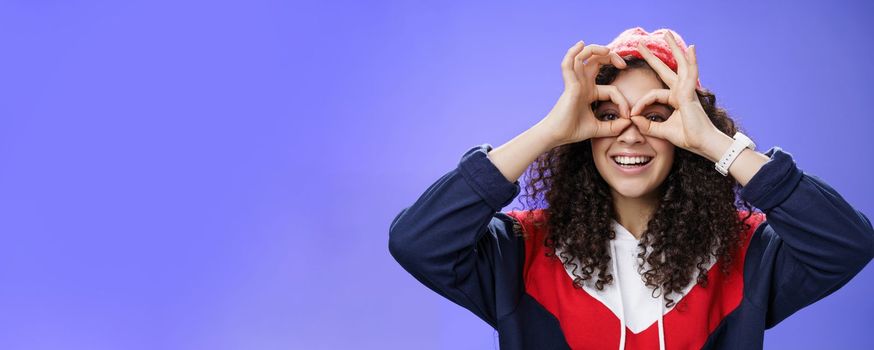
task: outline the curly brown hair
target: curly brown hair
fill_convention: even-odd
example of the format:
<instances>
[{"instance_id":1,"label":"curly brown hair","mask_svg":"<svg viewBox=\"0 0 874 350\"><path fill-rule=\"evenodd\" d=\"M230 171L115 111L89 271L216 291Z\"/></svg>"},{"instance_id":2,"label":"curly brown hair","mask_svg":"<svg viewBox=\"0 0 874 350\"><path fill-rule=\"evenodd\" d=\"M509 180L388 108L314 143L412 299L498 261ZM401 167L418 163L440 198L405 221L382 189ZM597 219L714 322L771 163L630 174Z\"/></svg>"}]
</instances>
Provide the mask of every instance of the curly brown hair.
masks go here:
<instances>
[{"instance_id":1,"label":"curly brown hair","mask_svg":"<svg viewBox=\"0 0 874 350\"><path fill-rule=\"evenodd\" d=\"M669 293L680 293L692 280L693 274L697 268L697 283L706 288L708 280L707 264L712 257L719 259L722 272L727 275L735 253L743 244L743 233L752 227L747 221L753 214L753 207L737 195L741 186L730 176L723 176L714 170L712 162L677 146L671 170L659 188L659 203L639 242L639 271L654 294L660 290L669 307L675 304ZM597 277L595 285L600 291L615 278L607 269L610 263L609 242L615 235L611 220L617 217L609 186L601 176L594 163L591 139L556 147L540 156L528 169L523 204L529 209L547 206L545 222L534 223L539 226L547 224L548 230L544 243L547 248L546 256L555 257L554 250L562 249L561 257L573 271L575 287L581 288L583 281ZM717 107L715 95L706 89L698 88L697 95L708 117L719 130L728 135L732 135L740 128L724 109ZM621 71L609 64L601 67L596 84L610 84ZM647 62L631 55L624 58L628 65L625 69L651 69ZM644 262L649 263L650 269L643 272ZM592 105L593 110L599 106L597 102Z\"/></svg>"}]
</instances>

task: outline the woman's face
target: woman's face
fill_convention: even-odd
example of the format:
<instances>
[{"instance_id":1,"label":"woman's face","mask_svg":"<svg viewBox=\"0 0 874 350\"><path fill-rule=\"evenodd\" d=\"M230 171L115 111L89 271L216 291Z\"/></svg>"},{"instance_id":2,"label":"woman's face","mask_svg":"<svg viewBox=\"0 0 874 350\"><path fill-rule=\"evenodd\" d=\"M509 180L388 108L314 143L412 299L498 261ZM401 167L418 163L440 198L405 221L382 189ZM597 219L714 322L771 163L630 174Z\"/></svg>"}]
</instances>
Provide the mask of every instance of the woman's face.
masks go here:
<instances>
[{"instance_id":1,"label":"woman's face","mask_svg":"<svg viewBox=\"0 0 874 350\"><path fill-rule=\"evenodd\" d=\"M642 135L635 125L631 124L616 137L591 138L594 162L601 175L610 186L614 196L618 195L628 198L648 197L658 195L655 191L668 175L672 166L675 146L665 139ZM655 72L648 68L637 68L628 70L622 70L612 83L626 99L631 107L650 90L664 88L662 82ZM647 106L641 114L648 119L657 122L662 122L670 116L672 109L668 106L657 103ZM600 104L594 113L597 118L604 120L620 118L618 106L612 102L606 101ZM627 166L618 163L633 163Z\"/></svg>"}]
</instances>

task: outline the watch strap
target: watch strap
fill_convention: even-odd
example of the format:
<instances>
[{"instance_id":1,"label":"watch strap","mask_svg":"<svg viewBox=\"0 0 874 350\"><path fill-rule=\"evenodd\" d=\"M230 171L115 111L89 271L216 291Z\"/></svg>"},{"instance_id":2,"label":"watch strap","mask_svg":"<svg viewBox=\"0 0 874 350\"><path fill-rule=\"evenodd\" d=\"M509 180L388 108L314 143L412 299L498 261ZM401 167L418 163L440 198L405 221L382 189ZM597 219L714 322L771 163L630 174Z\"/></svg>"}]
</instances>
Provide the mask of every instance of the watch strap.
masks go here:
<instances>
[{"instance_id":1,"label":"watch strap","mask_svg":"<svg viewBox=\"0 0 874 350\"><path fill-rule=\"evenodd\" d=\"M728 170L730 166L744 149L747 148L754 150L755 146L754 142L744 134L740 132L736 132L734 136L734 140L732 144L719 161L715 164L715 168L721 175L726 176L728 175Z\"/></svg>"}]
</instances>

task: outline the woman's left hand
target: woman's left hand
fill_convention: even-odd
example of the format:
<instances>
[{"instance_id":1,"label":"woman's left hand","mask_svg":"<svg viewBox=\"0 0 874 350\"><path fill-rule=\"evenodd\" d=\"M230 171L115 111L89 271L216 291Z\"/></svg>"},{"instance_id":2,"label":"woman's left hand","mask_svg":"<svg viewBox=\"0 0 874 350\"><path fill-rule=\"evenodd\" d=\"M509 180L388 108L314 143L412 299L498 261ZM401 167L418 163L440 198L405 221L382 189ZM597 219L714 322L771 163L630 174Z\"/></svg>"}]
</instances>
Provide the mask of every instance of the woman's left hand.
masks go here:
<instances>
[{"instance_id":1,"label":"woman's left hand","mask_svg":"<svg viewBox=\"0 0 874 350\"><path fill-rule=\"evenodd\" d=\"M698 98L696 87L698 83L698 68L694 45L690 46L684 55L671 34L667 32L665 36L678 66L677 73L656 57L642 44L638 44L638 50L647 62L667 85L670 89L656 89L652 90L639 99L632 108L630 112L632 121L638 128L642 134L665 139L677 146L706 157L703 148L709 140L724 134L716 128L706 114ZM669 105L675 109L667 120L662 122L652 121L640 115L645 107L656 102Z\"/></svg>"}]
</instances>

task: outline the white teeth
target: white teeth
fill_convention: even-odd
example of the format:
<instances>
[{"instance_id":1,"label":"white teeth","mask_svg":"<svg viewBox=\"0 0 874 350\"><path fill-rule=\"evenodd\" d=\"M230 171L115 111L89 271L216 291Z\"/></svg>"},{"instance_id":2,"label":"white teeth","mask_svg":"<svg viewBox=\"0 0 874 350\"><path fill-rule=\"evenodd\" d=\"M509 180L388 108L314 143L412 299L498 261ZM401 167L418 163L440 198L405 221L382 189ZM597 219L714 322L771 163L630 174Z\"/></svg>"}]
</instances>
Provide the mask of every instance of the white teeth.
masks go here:
<instances>
[{"instance_id":1,"label":"white teeth","mask_svg":"<svg viewBox=\"0 0 874 350\"><path fill-rule=\"evenodd\" d=\"M627 165L634 164L638 164L647 162L652 159L652 157L640 156L633 157L621 156L616 156L612 158L618 163Z\"/></svg>"}]
</instances>

